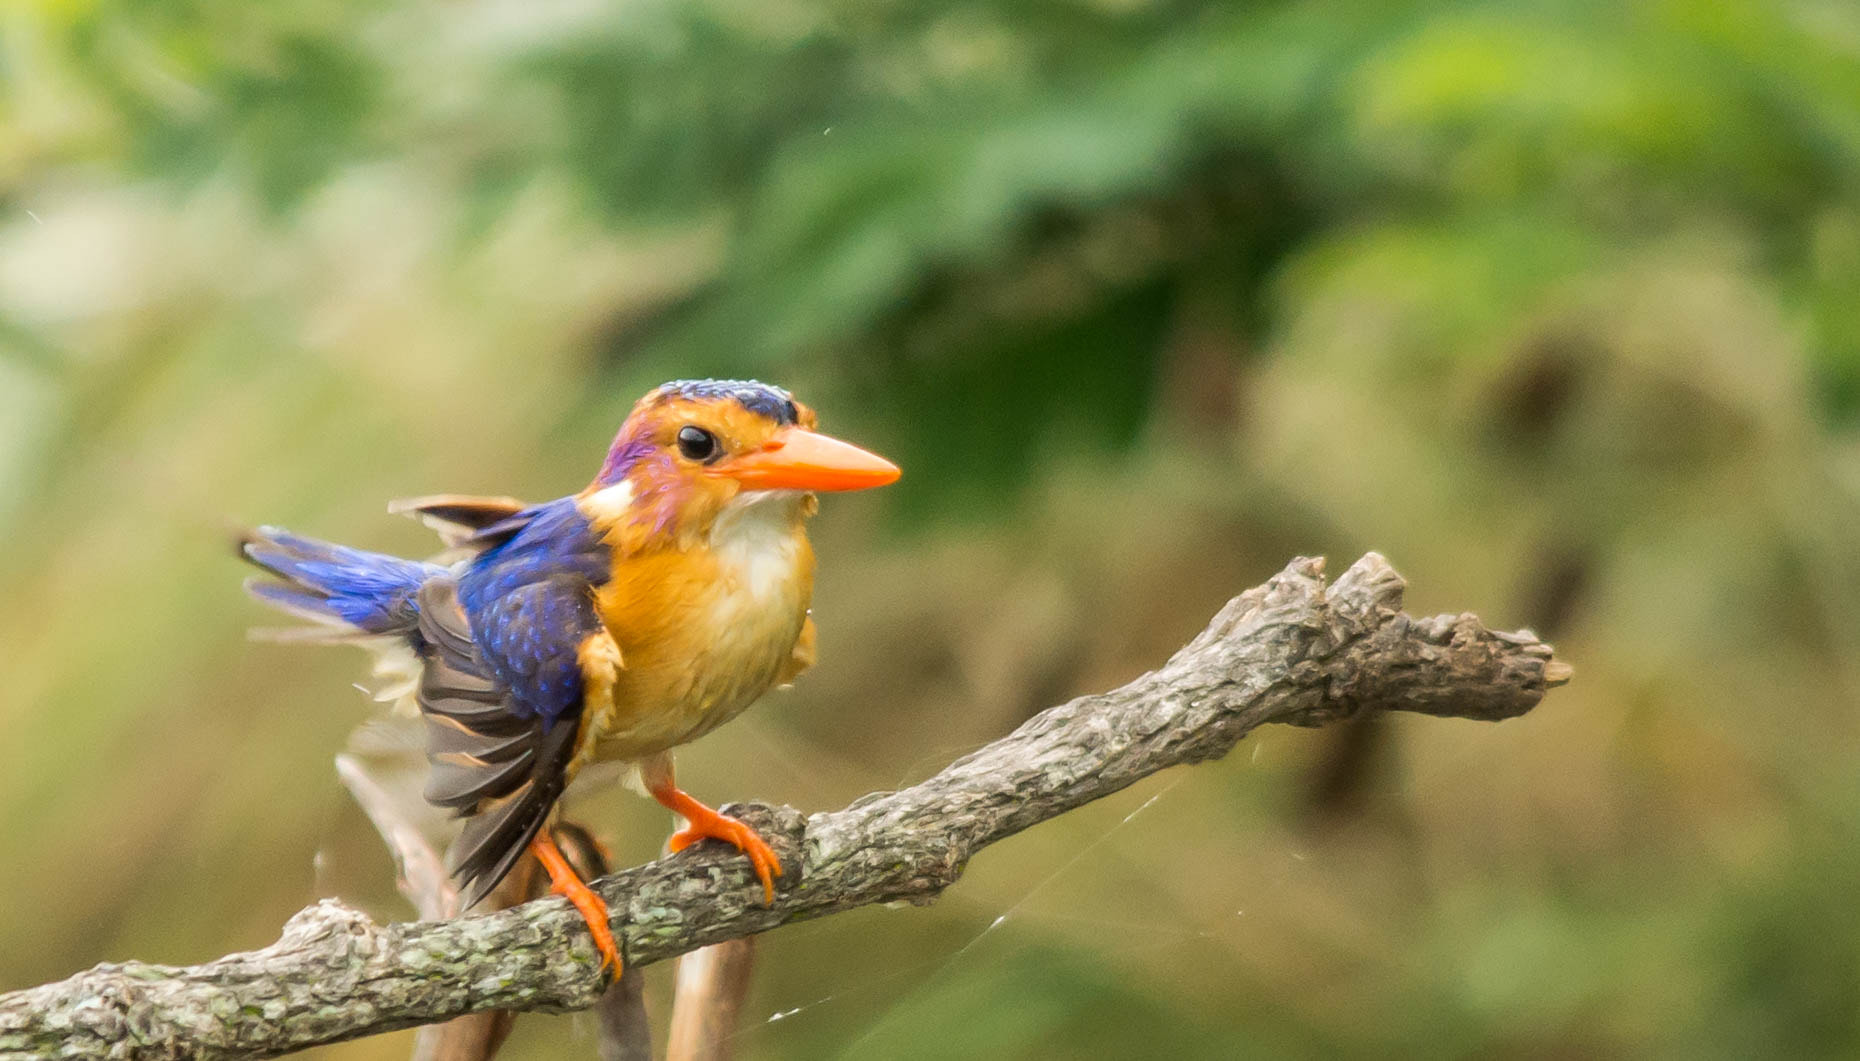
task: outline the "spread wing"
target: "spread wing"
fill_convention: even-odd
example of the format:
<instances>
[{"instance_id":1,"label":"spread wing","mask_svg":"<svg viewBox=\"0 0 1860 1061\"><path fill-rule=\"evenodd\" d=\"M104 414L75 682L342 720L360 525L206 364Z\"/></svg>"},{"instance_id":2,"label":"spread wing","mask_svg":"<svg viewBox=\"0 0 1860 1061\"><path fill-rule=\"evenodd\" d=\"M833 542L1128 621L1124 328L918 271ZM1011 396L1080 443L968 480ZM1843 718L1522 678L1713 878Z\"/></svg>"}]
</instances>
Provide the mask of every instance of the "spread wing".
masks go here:
<instances>
[{"instance_id":1,"label":"spread wing","mask_svg":"<svg viewBox=\"0 0 1860 1061\"><path fill-rule=\"evenodd\" d=\"M527 503L510 497L485 497L446 493L393 501L388 507L391 513L411 515L419 519L436 532L448 548L469 544L488 544L479 537L489 531L494 540L515 532L523 524L514 520L534 510Z\"/></svg>"},{"instance_id":2,"label":"spread wing","mask_svg":"<svg viewBox=\"0 0 1860 1061\"><path fill-rule=\"evenodd\" d=\"M419 600L422 671L417 697L426 726L430 772L424 798L469 818L448 859L471 905L497 885L539 832L568 781L567 770L576 748L583 688L578 652L589 636L607 636L595 613L587 581L564 573L525 583L486 597L470 610L461 601L458 583L450 577L432 579L422 587Z\"/></svg>"}]
</instances>

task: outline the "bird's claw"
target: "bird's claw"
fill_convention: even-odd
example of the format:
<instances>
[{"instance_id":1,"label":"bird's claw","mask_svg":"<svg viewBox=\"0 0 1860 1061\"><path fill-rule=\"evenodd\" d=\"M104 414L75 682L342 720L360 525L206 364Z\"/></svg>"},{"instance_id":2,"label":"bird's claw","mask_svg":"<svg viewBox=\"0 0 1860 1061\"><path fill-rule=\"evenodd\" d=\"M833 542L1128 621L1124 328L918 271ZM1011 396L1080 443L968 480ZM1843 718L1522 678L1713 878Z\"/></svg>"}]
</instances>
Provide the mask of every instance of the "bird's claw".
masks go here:
<instances>
[{"instance_id":1,"label":"bird's claw","mask_svg":"<svg viewBox=\"0 0 1860 1061\"><path fill-rule=\"evenodd\" d=\"M688 827L674 834L669 841L670 851L677 852L702 839L713 838L731 843L750 859L754 870L763 887L766 905L772 905L774 897L774 878L782 875L782 867L772 847L750 826L735 817L712 811L711 816L694 819Z\"/></svg>"},{"instance_id":2,"label":"bird's claw","mask_svg":"<svg viewBox=\"0 0 1860 1061\"><path fill-rule=\"evenodd\" d=\"M610 915L604 900L586 885L577 881L571 884L556 883L551 887L552 892L565 898L577 909L585 921L601 959L601 969L617 977L623 969L623 961L617 944L609 929Z\"/></svg>"},{"instance_id":3,"label":"bird's claw","mask_svg":"<svg viewBox=\"0 0 1860 1061\"><path fill-rule=\"evenodd\" d=\"M610 928L610 915L605 901L584 882L569 864L549 835L545 832L532 841L531 849L550 876L552 892L567 899L583 918L601 957L601 969L618 977L623 968L622 956Z\"/></svg>"}]
</instances>

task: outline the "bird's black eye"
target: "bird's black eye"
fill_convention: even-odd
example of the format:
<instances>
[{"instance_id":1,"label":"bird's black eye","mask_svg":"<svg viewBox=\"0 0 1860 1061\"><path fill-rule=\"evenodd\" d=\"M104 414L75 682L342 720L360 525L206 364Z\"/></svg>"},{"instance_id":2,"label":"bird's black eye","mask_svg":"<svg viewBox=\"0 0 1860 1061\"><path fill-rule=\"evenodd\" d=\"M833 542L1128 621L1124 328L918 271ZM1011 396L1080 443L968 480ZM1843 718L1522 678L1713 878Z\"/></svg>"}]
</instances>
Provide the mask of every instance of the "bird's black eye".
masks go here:
<instances>
[{"instance_id":1,"label":"bird's black eye","mask_svg":"<svg viewBox=\"0 0 1860 1061\"><path fill-rule=\"evenodd\" d=\"M685 458L701 462L708 461L719 455L720 449L716 437L710 432L694 425L686 425L679 430L676 441L680 452Z\"/></svg>"}]
</instances>

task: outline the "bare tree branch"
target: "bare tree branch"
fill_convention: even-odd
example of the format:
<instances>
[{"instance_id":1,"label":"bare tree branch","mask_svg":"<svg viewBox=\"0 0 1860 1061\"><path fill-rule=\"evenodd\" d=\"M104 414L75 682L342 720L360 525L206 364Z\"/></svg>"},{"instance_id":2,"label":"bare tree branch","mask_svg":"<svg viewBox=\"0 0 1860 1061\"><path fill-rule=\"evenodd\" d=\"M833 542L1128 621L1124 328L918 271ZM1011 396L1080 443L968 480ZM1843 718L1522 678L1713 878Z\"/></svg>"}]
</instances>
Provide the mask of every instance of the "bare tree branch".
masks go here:
<instances>
[{"instance_id":1,"label":"bare tree branch","mask_svg":"<svg viewBox=\"0 0 1860 1061\"><path fill-rule=\"evenodd\" d=\"M461 897L445 867L440 849L408 812L418 795L394 792L356 755L345 752L335 758L336 773L373 825L397 862L397 888L423 920L458 916ZM485 1010L419 1028L410 1061L490 1061L508 1035L515 1016L508 1010ZM484 910L505 910L535 897L535 861L526 857L479 905Z\"/></svg>"},{"instance_id":2,"label":"bare tree branch","mask_svg":"<svg viewBox=\"0 0 1860 1061\"><path fill-rule=\"evenodd\" d=\"M790 808L736 807L776 848L787 870L771 907L741 856L713 842L599 880L628 961L636 967L796 921L882 901L928 902L958 878L970 857L987 845L1171 766L1219 757L1254 727L1273 721L1311 727L1379 708L1494 721L1523 714L1571 674L1533 634L1492 632L1471 615L1414 618L1401 613L1402 579L1372 553L1327 588L1319 559L1297 559L1273 580L1236 598L1163 667L1119 688L1052 708L911 789L866 796L844 810L805 816ZM0 996L0 1052L33 1057L214 1058L269 1055L492 1009L563 1011L592 1007L606 988L586 929L565 901L549 898L496 914L382 926L340 902L325 900L293 916L273 946L188 968L111 962L57 983Z\"/></svg>"},{"instance_id":3,"label":"bare tree branch","mask_svg":"<svg viewBox=\"0 0 1860 1061\"><path fill-rule=\"evenodd\" d=\"M399 792L363 758L346 751L335 758L336 773L397 860L397 887L424 920L457 917L462 898L444 868L444 860L430 829L420 828L419 817L439 818L420 798L417 788ZM483 1010L419 1028L410 1061L488 1061L498 1053L509 1034L516 1014L508 1009ZM631 966L607 990L597 1007L602 1061L651 1061L650 1034L643 996L643 977ZM535 859L526 856L475 909L487 911L508 909L548 893L547 881ZM570 864L584 880L608 874L608 858L590 833L581 826L562 821L553 827L554 838Z\"/></svg>"}]
</instances>

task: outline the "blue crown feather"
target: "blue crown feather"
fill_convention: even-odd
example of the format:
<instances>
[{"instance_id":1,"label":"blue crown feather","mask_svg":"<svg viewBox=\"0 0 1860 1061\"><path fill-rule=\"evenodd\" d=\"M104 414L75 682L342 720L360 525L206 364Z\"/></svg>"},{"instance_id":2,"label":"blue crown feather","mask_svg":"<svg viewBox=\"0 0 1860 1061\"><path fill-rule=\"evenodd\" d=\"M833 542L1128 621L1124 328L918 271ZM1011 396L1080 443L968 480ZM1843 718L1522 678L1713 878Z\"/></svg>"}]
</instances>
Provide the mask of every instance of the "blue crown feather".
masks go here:
<instances>
[{"instance_id":1,"label":"blue crown feather","mask_svg":"<svg viewBox=\"0 0 1860 1061\"><path fill-rule=\"evenodd\" d=\"M784 426L796 424L799 412L788 391L753 380L692 379L671 381L657 389L662 395L700 401L732 399L747 410L770 419Z\"/></svg>"}]
</instances>

